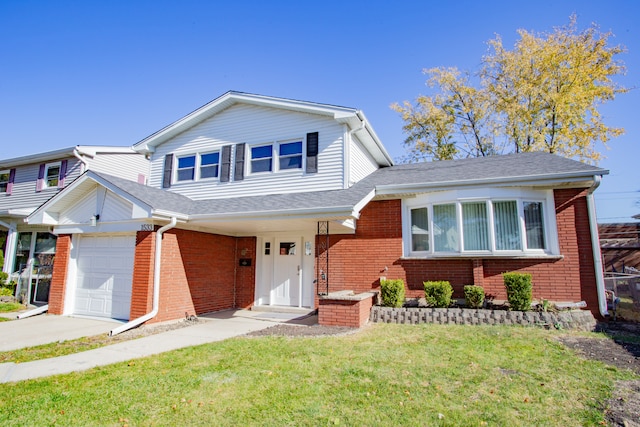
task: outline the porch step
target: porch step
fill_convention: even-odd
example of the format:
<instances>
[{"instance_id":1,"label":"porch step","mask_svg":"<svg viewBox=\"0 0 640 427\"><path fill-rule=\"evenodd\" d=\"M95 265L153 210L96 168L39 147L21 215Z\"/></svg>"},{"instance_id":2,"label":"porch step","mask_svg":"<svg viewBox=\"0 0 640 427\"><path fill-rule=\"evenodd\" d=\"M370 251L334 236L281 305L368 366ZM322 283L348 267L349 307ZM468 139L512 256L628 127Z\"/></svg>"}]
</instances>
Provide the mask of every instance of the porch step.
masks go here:
<instances>
[{"instance_id":1,"label":"porch step","mask_svg":"<svg viewBox=\"0 0 640 427\"><path fill-rule=\"evenodd\" d=\"M280 313L284 313L299 314L300 316L312 314L315 314L316 310L308 308L302 307L303 308L284 306L253 306L250 311L259 312Z\"/></svg>"}]
</instances>

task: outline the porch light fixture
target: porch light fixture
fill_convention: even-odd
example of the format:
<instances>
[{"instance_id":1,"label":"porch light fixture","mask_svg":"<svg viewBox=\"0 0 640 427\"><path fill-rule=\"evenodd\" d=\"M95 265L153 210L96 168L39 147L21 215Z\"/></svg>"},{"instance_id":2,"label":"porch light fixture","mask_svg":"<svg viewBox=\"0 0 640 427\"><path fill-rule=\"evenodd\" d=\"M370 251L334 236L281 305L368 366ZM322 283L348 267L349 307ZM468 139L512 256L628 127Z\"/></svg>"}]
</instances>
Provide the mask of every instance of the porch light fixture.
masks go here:
<instances>
[{"instance_id":1,"label":"porch light fixture","mask_svg":"<svg viewBox=\"0 0 640 427\"><path fill-rule=\"evenodd\" d=\"M97 225L97 221L100 219L100 215L98 214L96 214L91 217L91 226L95 227Z\"/></svg>"}]
</instances>

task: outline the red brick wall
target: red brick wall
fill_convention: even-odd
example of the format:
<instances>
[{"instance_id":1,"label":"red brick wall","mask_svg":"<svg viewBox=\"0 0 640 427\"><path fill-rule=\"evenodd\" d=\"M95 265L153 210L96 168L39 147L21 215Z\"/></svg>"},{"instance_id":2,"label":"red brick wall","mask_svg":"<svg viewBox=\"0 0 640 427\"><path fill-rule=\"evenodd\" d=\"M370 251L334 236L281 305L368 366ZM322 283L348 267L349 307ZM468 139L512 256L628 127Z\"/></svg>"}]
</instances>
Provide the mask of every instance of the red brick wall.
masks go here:
<instances>
[{"instance_id":1,"label":"red brick wall","mask_svg":"<svg viewBox=\"0 0 640 427\"><path fill-rule=\"evenodd\" d=\"M54 259L54 263L49 293L49 313L61 315L64 309L64 302L66 286L66 279L68 271L68 266L71 247L71 235L58 235L56 243L56 254Z\"/></svg>"},{"instance_id":2,"label":"red brick wall","mask_svg":"<svg viewBox=\"0 0 640 427\"><path fill-rule=\"evenodd\" d=\"M358 301L323 299L319 300L318 321L319 325L332 326L344 326L358 328L364 326L368 321L372 305L373 297Z\"/></svg>"},{"instance_id":3,"label":"red brick wall","mask_svg":"<svg viewBox=\"0 0 640 427\"><path fill-rule=\"evenodd\" d=\"M145 232L139 231L136 236L136 245L134 257L134 267L132 283L132 294L130 314L130 319L133 320L147 313L152 310L153 288L154 260L155 246L155 232Z\"/></svg>"},{"instance_id":4,"label":"red brick wall","mask_svg":"<svg viewBox=\"0 0 640 427\"><path fill-rule=\"evenodd\" d=\"M598 305L585 190L577 189L563 189L554 191L560 252L564 259L440 259L436 260L402 259L401 201L397 200L372 202L363 209L355 235L332 235L330 241L329 257L330 263L329 272L330 292L341 290L353 290L357 293L379 288L379 278L383 276L392 279L405 279L408 297L423 297L423 280L449 280L454 288L454 297L463 298L463 285L474 284L483 286L487 294L499 299L507 299L501 274L508 271L523 271L533 274L533 298L544 298L556 301L586 301L590 309L597 313Z\"/></svg>"},{"instance_id":5,"label":"red brick wall","mask_svg":"<svg viewBox=\"0 0 640 427\"><path fill-rule=\"evenodd\" d=\"M163 234L159 314L152 320L155 322L185 317L185 315L195 315L234 307L235 242L235 238L231 237L177 229L172 229Z\"/></svg>"}]
</instances>

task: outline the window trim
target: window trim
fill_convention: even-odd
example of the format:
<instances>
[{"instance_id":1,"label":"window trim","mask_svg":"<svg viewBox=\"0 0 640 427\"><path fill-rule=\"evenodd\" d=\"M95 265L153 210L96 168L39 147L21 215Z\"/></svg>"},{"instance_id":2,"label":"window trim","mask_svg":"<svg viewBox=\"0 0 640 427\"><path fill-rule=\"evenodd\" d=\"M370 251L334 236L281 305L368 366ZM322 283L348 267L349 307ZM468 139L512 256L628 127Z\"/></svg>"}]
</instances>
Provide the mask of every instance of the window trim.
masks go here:
<instances>
[{"instance_id":1,"label":"window trim","mask_svg":"<svg viewBox=\"0 0 640 427\"><path fill-rule=\"evenodd\" d=\"M263 142L251 144L248 144L248 161L246 161L245 172L245 176L263 176L269 174L280 173L294 173L305 172L306 162L306 138L303 137L299 138L292 138L275 140L271 142ZM252 171L252 164L254 160L263 160L268 158L253 158L253 148L267 147L265 146L271 146L271 170L255 172ZM281 145L300 143L302 152L294 154L282 156L280 155ZM280 163L282 158L300 157L300 167L292 168L281 168Z\"/></svg>"},{"instance_id":2,"label":"window trim","mask_svg":"<svg viewBox=\"0 0 640 427\"><path fill-rule=\"evenodd\" d=\"M559 256L559 249L555 213L555 206L552 190L509 189L492 188L486 189L453 190L436 193L422 194L410 199L403 199L402 206L403 256L410 258L427 258L450 257L462 258L479 257L538 257ZM486 203L487 226L489 242L489 250L464 250L463 211L462 203L479 203ZM494 202L516 201L517 207L519 236L521 249L500 250L496 248L494 208ZM434 205L455 204L458 250L454 251L437 251L435 247L435 241L433 233L434 215ZM526 226L524 215L524 202L534 202L542 204L542 211L543 237L546 249L532 249L527 246ZM411 215L413 209L427 208L429 231L428 250L420 251L413 251Z\"/></svg>"},{"instance_id":3,"label":"window trim","mask_svg":"<svg viewBox=\"0 0 640 427\"><path fill-rule=\"evenodd\" d=\"M5 170L0 170L0 175L5 175L5 173L7 177L6 182L0 180L0 194L6 194L8 193L9 185L11 177L11 171L12 170L9 169ZM4 183L4 189L1 188Z\"/></svg>"},{"instance_id":4,"label":"window trim","mask_svg":"<svg viewBox=\"0 0 640 427\"><path fill-rule=\"evenodd\" d=\"M60 180L60 173L62 166L62 161L57 161L59 162L46 163L44 169L44 174L42 180L42 189L45 190L45 189L58 188ZM49 174L49 170L58 167L58 171L56 175L56 183L53 185L49 185L48 178Z\"/></svg>"},{"instance_id":5,"label":"window trim","mask_svg":"<svg viewBox=\"0 0 640 427\"><path fill-rule=\"evenodd\" d=\"M194 152L178 154L175 154L175 161L173 162L172 185L178 185L204 181L213 181L220 180L221 168L221 150L214 150L212 151ZM218 153L218 160L217 164L218 169L215 177L202 177L202 156ZM184 159L194 157L194 163L193 167L185 168L179 168L180 159ZM193 178L180 180L179 177L179 172L182 170L187 170L189 169L193 169ZM213 164L203 166L212 166Z\"/></svg>"}]
</instances>

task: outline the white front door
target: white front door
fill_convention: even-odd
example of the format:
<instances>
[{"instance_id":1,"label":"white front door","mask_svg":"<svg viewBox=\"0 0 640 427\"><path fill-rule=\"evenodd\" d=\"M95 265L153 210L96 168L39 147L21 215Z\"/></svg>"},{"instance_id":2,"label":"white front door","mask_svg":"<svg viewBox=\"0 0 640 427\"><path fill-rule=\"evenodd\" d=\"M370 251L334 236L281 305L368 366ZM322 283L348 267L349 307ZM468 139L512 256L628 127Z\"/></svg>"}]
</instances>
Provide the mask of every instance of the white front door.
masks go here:
<instances>
[{"instance_id":1,"label":"white front door","mask_svg":"<svg viewBox=\"0 0 640 427\"><path fill-rule=\"evenodd\" d=\"M273 259L273 278L270 297L271 305L297 306L302 306L300 298L302 293L302 237L295 238L276 238Z\"/></svg>"}]
</instances>

